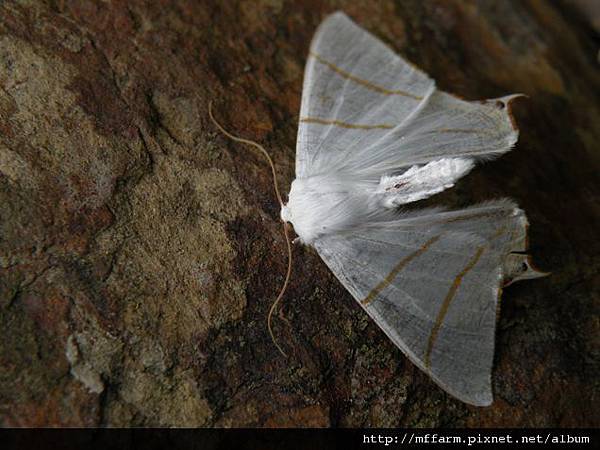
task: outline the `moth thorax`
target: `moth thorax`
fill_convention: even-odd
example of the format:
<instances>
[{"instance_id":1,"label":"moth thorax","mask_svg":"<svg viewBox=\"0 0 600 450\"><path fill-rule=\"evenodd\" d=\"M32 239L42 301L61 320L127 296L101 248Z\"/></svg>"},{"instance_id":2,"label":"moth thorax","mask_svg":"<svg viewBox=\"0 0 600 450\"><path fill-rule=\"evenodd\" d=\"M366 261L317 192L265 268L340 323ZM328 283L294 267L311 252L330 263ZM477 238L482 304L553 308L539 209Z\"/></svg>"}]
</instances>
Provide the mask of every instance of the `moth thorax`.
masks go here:
<instances>
[{"instance_id":1,"label":"moth thorax","mask_svg":"<svg viewBox=\"0 0 600 450\"><path fill-rule=\"evenodd\" d=\"M341 207L348 195L348 191L331 177L319 176L293 180L291 187L288 204L281 209L281 219L293 224L295 232L303 243L310 244L318 237L340 228L346 220L348 211Z\"/></svg>"}]
</instances>

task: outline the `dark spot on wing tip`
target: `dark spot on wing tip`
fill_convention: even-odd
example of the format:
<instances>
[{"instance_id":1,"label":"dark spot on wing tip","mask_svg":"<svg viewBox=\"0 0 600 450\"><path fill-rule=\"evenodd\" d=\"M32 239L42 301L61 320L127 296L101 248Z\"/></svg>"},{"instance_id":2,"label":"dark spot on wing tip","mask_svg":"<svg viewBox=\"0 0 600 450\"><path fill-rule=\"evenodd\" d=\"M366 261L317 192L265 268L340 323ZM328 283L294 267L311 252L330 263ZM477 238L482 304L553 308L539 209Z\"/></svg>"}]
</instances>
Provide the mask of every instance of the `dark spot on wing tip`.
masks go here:
<instances>
[{"instance_id":1,"label":"dark spot on wing tip","mask_svg":"<svg viewBox=\"0 0 600 450\"><path fill-rule=\"evenodd\" d=\"M518 94L513 96L506 101L504 102L500 102L503 106L499 109L504 109L504 107L506 107L507 113L512 127L514 131L518 132L519 130L514 116L512 110L512 103L515 99L523 97L527 97L526 95L522 94Z\"/></svg>"},{"instance_id":2,"label":"dark spot on wing tip","mask_svg":"<svg viewBox=\"0 0 600 450\"><path fill-rule=\"evenodd\" d=\"M456 93L447 93L448 95L462 101L469 101L468 99L461 95Z\"/></svg>"},{"instance_id":3,"label":"dark spot on wing tip","mask_svg":"<svg viewBox=\"0 0 600 450\"><path fill-rule=\"evenodd\" d=\"M511 109L509 105L506 106L508 106L507 111L510 122L513 129L513 130L518 132L519 130L515 119Z\"/></svg>"}]
</instances>

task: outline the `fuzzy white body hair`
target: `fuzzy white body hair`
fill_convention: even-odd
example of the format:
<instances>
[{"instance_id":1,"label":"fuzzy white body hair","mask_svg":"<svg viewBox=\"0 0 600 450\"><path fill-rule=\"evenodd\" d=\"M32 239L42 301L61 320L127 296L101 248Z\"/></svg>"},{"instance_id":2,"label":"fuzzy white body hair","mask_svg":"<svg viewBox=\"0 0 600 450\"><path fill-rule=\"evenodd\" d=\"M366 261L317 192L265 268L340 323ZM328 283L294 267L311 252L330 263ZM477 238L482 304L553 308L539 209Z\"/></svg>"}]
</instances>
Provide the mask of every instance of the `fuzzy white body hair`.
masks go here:
<instances>
[{"instance_id":1,"label":"fuzzy white body hair","mask_svg":"<svg viewBox=\"0 0 600 450\"><path fill-rule=\"evenodd\" d=\"M310 244L320 236L367 224L373 222L388 220L393 213L388 209L424 199L453 186L456 181L470 171L474 165L473 160L466 158L444 158L422 165L414 165L398 175L391 176L383 175L378 182L357 179L351 175L338 172L297 179L293 181L289 195L289 202L281 209L281 219L292 224L302 243Z\"/></svg>"},{"instance_id":2,"label":"fuzzy white body hair","mask_svg":"<svg viewBox=\"0 0 600 450\"><path fill-rule=\"evenodd\" d=\"M474 166L473 160L466 158L444 158L429 162L423 166L415 165L411 167L405 172L396 176L383 176L375 193L384 195L384 206L390 208L424 199L451 187L460 178L468 173Z\"/></svg>"}]
</instances>

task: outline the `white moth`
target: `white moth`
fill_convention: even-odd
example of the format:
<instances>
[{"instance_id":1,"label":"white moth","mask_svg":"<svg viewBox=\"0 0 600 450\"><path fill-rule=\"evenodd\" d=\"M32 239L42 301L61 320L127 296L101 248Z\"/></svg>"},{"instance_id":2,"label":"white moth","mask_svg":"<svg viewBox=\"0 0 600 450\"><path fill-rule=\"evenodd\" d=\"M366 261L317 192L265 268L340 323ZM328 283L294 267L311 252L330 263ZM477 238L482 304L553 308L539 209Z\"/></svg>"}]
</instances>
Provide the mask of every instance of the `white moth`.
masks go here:
<instances>
[{"instance_id":1,"label":"white moth","mask_svg":"<svg viewBox=\"0 0 600 450\"><path fill-rule=\"evenodd\" d=\"M519 135L507 109L512 96L479 102L467 102L436 89L434 81L339 12L328 17L318 29L312 43L305 73L296 156L296 178L292 184L287 205L282 208L281 219L292 224L301 242L313 246L338 279L398 347L448 393L469 404L484 406L492 403L491 378L495 332L501 287L516 280L544 275L531 268L527 251L527 220L523 211L510 200L498 200L455 211L424 209L411 212L402 211L402 206L431 196L449 188L470 171L476 163L509 152Z\"/></svg>"}]
</instances>

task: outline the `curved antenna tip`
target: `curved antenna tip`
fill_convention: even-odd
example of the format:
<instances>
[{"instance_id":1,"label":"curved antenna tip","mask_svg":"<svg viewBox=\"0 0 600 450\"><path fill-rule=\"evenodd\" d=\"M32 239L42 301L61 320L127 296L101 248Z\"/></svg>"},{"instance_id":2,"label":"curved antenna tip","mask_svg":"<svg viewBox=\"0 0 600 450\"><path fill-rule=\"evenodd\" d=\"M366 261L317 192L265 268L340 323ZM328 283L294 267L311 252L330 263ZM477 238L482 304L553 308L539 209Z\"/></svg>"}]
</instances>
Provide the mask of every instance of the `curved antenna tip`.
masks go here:
<instances>
[{"instance_id":1,"label":"curved antenna tip","mask_svg":"<svg viewBox=\"0 0 600 450\"><path fill-rule=\"evenodd\" d=\"M235 136L224 129L221 125L214 117L212 111L212 98L208 103L208 110L209 116L214 125L226 136L234 141L250 145L258 149L265 157L270 165L273 177L274 188L277 199L283 209L284 205L279 191L276 172L273 161L265 148L256 142ZM288 253L288 265L284 283L276 299L271 306L267 319L268 330L272 340L280 353L286 358L287 355L276 341L272 328L272 316L278 303L282 298L287 288L291 274L292 262L292 250L286 222L283 222L285 236Z\"/></svg>"}]
</instances>

